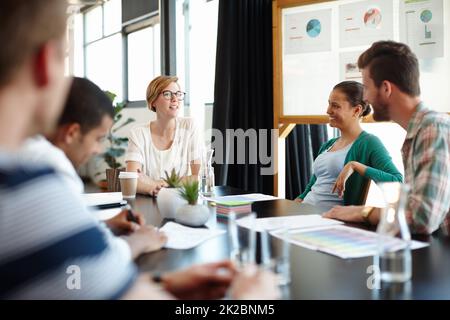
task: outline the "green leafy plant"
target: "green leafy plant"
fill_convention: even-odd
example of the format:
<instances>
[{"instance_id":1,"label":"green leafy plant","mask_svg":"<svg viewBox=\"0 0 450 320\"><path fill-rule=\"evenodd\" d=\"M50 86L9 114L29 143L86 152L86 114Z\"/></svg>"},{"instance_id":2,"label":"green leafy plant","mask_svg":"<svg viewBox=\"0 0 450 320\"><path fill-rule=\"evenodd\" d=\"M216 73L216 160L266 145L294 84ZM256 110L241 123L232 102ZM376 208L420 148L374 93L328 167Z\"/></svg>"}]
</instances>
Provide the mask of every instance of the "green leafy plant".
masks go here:
<instances>
[{"instance_id":1,"label":"green leafy plant","mask_svg":"<svg viewBox=\"0 0 450 320\"><path fill-rule=\"evenodd\" d=\"M116 132L120 129L135 121L133 118L129 118L119 125L117 125L120 120L122 120L123 115L121 113L125 107L125 103L117 102L114 106L114 112L113 125L107 137L109 145L104 153L100 154L100 155L111 169L117 169L123 167L123 164L119 162L119 158L125 154L126 148L128 141L128 137L121 137L116 135ZM109 91L105 91L106 95L110 98L113 103L117 95Z\"/></svg>"},{"instance_id":2,"label":"green leafy plant","mask_svg":"<svg viewBox=\"0 0 450 320\"><path fill-rule=\"evenodd\" d=\"M199 183L197 180L193 180L189 181L189 180L183 183L181 188L179 192L180 196L184 199L187 200L190 205L196 205L199 195Z\"/></svg>"},{"instance_id":3,"label":"green leafy plant","mask_svg":"<svg viewBox=\"0 0 450 320\"><path fill-rule=\"evenodd\" d=\"M168 184L169 188L176 188L180 187L181 183L181 179L182 179L179 175L175 170L173 167L170 176L166 170L165 173L166 178L162 180L164 181Z\"/></svg>"}]
</instances>

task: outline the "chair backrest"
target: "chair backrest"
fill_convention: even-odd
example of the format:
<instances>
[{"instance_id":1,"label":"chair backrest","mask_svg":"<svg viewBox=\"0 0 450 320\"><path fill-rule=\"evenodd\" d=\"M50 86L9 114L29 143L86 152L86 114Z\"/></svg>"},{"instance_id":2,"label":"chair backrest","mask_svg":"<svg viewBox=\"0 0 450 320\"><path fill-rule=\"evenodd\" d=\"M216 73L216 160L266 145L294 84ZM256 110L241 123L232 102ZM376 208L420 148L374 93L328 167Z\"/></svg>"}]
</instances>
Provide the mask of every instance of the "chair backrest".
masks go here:
<instances>
[{"instance_id":1,"label":"chair backrest","mask_svg":"<svg viewBox=\"0 0 450 320\"><path fill-rule=\"evenodd\" d=\"M363 199L364 200L363 204L369 206L382 207L384 206L384 202L383 195L380 188L377 185L373 180L369 180L369 182L366 187L365 193Z\"/></svg>"}]
</instances>

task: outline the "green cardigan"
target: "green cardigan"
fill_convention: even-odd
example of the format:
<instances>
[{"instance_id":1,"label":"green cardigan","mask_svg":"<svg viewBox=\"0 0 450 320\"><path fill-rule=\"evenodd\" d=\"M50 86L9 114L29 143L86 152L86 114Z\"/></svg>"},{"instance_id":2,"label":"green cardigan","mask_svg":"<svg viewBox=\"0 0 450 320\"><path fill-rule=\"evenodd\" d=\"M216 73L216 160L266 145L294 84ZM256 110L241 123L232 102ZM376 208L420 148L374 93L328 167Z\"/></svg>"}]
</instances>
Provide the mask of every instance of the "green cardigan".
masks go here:
<instances>
[{"instance_id":1,"label":"green cardigan","mask_svg":"<svg viewBox=\"0 0 450 320\"><path fill-rule=\"evenodd\" d=\"M376 182L384 182L395 181L402 182L403 178L401 174L392 162L390 155L378 137L363 131L354 142L347 154L345 160L345 164L351 161L356 161L367 166L364 176L356 172L351 175L346 182L344 194L344 205L359 205L363 204L364 191L370 179ZM305 190L298 198L304 199L309 192L316 181L316 176L313 175ZM338 138L334 138L323 144L320 149L319 154L331 147Z\"/></svg>"}]
</instances>

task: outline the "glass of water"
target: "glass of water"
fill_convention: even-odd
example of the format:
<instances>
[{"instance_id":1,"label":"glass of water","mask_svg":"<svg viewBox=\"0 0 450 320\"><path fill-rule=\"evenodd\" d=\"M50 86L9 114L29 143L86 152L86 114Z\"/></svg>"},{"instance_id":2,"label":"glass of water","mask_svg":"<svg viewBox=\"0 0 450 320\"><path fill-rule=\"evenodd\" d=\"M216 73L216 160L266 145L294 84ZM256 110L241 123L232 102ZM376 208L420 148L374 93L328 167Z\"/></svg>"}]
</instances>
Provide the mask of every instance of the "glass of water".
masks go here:
<instances>
[{"instance_id":1,"label":"glass of water","mask_svg":"<svg viewBox=\"0 0 450 320\"><path fill-rule=\"evenodd\" d=\"M382 211L379 224L377 228L378 238L378 253L374 258L375 266L379 267L380 280L384 282L405 282L411 279L412 273L411 240L411 236L405 215L405 210L408 193L410 188L407 184L403 184L396 182L380 183L380 188L383 194L385 205Z\"/></svg>"},{"instance_id":2,"label":"glass of water","mask_svg":"<svg viewBox=\"0 0 450 320\"><path fill-rule=\"evenodd\" d=\"M228 229L230 252L230 258L238 267L242 267L248 264L254 264L256 260L256 235L255 226L256 214L255 212L239 213L232 212L229 214Z\"/></svg>"},{"instance_id":3,"label":"glass of water","mask_svg":"<svg viewBox=\"0 0 450 320\"><path fill-rule=\"evenodd\" d=\"M261 263L264 268L273 272L277 276L279 285L283 286L289 284L291 280L290 273L290 246L287 240L287 235L288 229L283 228L269 233L266 229L261 232Z\"/></svg>"}]
</instances>

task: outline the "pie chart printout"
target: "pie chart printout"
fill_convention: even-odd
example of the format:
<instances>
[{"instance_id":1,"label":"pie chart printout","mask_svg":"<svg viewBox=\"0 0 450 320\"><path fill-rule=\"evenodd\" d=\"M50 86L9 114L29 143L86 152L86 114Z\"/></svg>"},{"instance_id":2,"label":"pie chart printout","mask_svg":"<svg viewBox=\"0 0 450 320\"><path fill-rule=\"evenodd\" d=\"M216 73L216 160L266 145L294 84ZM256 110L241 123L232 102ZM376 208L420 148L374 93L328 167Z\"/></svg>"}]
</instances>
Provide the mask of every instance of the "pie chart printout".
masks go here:
<instances>
[{"instance_id":1,"label":"pie chart printout","mask_svg":"<svg viewBox=\"0 0 450 320\"><path fill-rule=\"evenodd\" d=\"M306 31L309 37L314 38L318 36L321 32L321 23L319 20L315 19L311 19L307 24L306 29Z\"/></svg>"},{"instance_id":2,"label":"pie chart printout","mask_svg":"<svg viewBox=\"0 0 450 320\"><path fill-rule=\"evenodd\" d=\"M364 23L366 27L374 29L378 29L381 27L382 15L380 9L376 8L370 8L365 12L364 17Z\"/></svg>"},{"instance_id":3,"label":"pie chart printout","mask_svg":"<svg viewBox=\"0 0 450 320\"><path fill-rule=\"evenodd\" d=\"M430 10L426 9L427 10L422 11L420 15L420 20L425 23L427 23L431 21L432 19L432 12Z\"/></svg>"}]
</instances>

